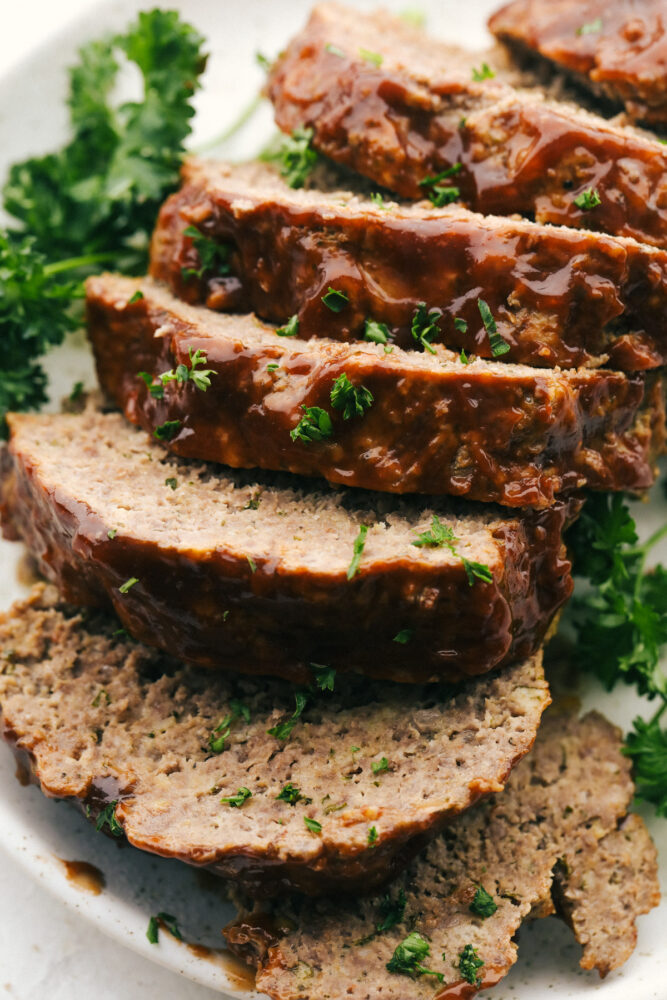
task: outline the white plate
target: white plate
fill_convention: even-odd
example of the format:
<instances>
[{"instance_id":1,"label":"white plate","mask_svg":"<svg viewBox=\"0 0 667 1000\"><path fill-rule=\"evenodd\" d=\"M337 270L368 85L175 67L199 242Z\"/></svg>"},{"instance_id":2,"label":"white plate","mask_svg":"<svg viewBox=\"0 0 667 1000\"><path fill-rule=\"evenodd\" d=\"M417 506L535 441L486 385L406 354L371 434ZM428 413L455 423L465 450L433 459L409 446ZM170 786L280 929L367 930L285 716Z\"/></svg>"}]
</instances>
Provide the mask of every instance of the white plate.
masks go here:
<instances>
[{"instance_id":1,"label":"white plate","mask_svg":"<svg viewBox=\"0 0 667 1000\"><path fill-rule=\"evenodd\" d=\"M160 910L177 914L187 940L219 949L221 926L234 914L221 889L185 866L125 849L96 834L82 817L68 806L48 801L34 788L24 789L15 778L13 757L5 750L0 756L0 827L3 847L49 890L117 940L170 969L231 997L253 997L223 957L201 959L163 933L159 948L149 944L145 937L148 916ZM272 57L306 18L309 0L183 0L175 5L206 37L211 55L203 92L199 96L193 148L217 135L254 96L263 78L253 56L259 50ZM578 970L579 949L568 930L553 918L522 929L519 961L505 981L485 995L490 1000L563 1000L584 995L616 1000L665 1000L667 993L667 950L665 943L667 903L640 920L638 949L625 967L601 984L595 975ZM80 44L110 29L122 28L142 5L134 0L116 0L98 5L5 77L0 88L0 177L12 161L51 149L65 136L65 71ZM496 0L421 2L432 33L473 48L488 44L484 22ZM93 385L92 367L82 338L53 353L49 366L57 398L81 378ZM621 689L610 696L588 681L583 692L584 708L596 706L626 729L637 711L648 711L633 695ZM273 131L270 109L265 106L222 156L250 156L260 148ZM0 541L0 607L26 592L16 575L20 554L19 546ZM99 895L84 893L68 879L60 858L84 860L97 866L106 876L107 886ZM667 518L667 505L656 488L651 504L638 512L643 533ZM667 824L644 811L661 852L663 884L667 870ZM407 5L399 0L385 5L399 10ZM369 9L375 4L361 1L358 6ZM660 557L667 561L667 544Z\"/></svg>"}]
</instances>

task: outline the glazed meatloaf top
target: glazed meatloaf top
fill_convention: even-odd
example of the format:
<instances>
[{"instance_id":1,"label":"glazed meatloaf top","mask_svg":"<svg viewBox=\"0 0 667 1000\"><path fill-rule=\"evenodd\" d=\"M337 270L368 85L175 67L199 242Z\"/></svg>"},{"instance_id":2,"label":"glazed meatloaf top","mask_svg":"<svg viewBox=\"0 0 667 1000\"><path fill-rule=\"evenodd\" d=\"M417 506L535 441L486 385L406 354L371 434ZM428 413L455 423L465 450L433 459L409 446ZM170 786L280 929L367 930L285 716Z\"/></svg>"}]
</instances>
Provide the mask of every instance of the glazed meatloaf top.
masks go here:
<instances>
[{"instance_id":1,"label":"glazed meatloaf top","mask_svg":"<svg viewBox=\"0 0 667 1000\"><path fill-rule=\"evenodd\" d=\"M621 734L596 712L579 719L551 711L545 717L533 750L512 773L504 793L461 817L434 840L384 894L346 904L337 897L315 903L297 898L279 900L272 909L261 907L242 916L224 932L233 950L257 967L257 990L277 1000L374 1000L380 996L386 1000L460 1000L500 981L517 958L514 938L523 920L532 915L545 915L566 900L563 912L584 947L582 965L605 974L628 959L636 943L636 917L659 903L655 849L640 817L626 814L633 793L629 761L621 753Z\"/></svg>"},{"instance_id":2,"label":"glazed meatloaf top","mask_svg":"<svg viewBox=\"0 0 667 1000\"><path fill-rule=\"evenodd\" d=\"M309 680L311 661L400 681L455 679L522 658L537 650L552 618L571 591L570 565L562 542L562 529L579 507L575 504L535 513L441 502L419 503L351 490L305 489L302 481L246 475L173 458L156 439L134 429L117 413L104 414L91 407L81 414L10 415L11 441L3 455L0 502L5 532L25 539L45 574L57 581L74 603L113 605L130 633L185 659L247 672L275 674L297 680Z\"/></svg>"},{"instance_id":3,"label":"glazed meatloaf top","mask_svg":"<svg viewBox=\"0 0 667 1000\"><path fill-rule=\"evenodd\" d=\"M629 371L663 365L667 359L664 317L667 306L667 252L627 239L582 230L540 225L524 219L482 216L456 205L438 209L427 201L412 205L373 200L349 190L293 190L275 169L263 163L232 165L189 159L183 169L183 188L170 197L161 210L152 243L151 273L189 303L204 302L210 309L254 311L264 319L291 326L298 337L325 337L338 340L374 338L406 348L422 348L411 327L421 301L436 315L432 341L480 356L544 367L603 364ZM327 291L332 285L347 298L337 312L328 306ZM489 308L496 327L494 338L480 311L480 298Z\"/></svg>"},{"instance_id":4,"label":"glazed meatloaf top","mask_svg":"<svg viewBox=\"0 0 667 1000\"><path fill-rule=\"evenodd\" d=\"M548 370L461 357L429 343L423 351L404 351L376 343L342 343L325 339L297 340L248 316L223 315L185 304L152 282L102 275L87 284L88 325L101 386L133 422L166 439L170 450L185 457L223 462L232 467L257 467L323 477L333 483L397 493L448 494L511 506L544 507L577 488L640 490L654 482L654 460L664 441L664 406L660 375L627 375L600 369Z\"/></svg>"},{"instance_id":5,"label":"glazed meatloaf top","mask_svg":"<svg viewBox=\"0 0 667 1000\"><path fill-rule=\"evenodd\" d=\"M312 893L354 888L365 891L397 870L426 838L480 798L501 790L513 765L530 749L549 697L539 654L492 677L475 680L461 688L400 686L341 677L323 666L311 687L297 689L297 719L294 687L286 682L230 678L186 667L127 638L113 618L65 606L53 587L37 586L28 600L14 606L0 625L0 705L5 737L19 754L27 754L35 778L47 795L76 800L92 819L142 849L216 870L238 881L246 890L280 893L291 885Z\"/></svg>"},{"instance_id":6,"label":"glazed meatloaf top","mask_svg":"<svg viewBox=\"0 0 667 1000\"><path fill-rule=\"evenodd\" d=\"M425 190L442 200L438 190L456 188L463 203L476 211L506 215L516 212L533 219L632 237L662 247L667 239L667 150L648 134L608 122L569 103L547 100L538 90L516 90L478 62L485 56L453 55L451 50L384 11L368 14L334 3L316 6L305 28L290 43L273 67L267 84L279 127L288 132L304 126L313 130L312 145L333 159L408 198L423 198Z\"/></svg>"},{"instance_id":7,"label":"glazed meatloaf top","mask_svg":"<svg viewBox=\"0 0 667 1000\"><path fill-rule=\"evenodd\" d=\"M629 118L662 127L667 126L667 13L663 0L615 0L602 4L597 0L514 0L489 18L489 29L521 56L535 55L568 72L577 81L589 87L596 95L624 108Z\"/></svg>"}]
</instances>

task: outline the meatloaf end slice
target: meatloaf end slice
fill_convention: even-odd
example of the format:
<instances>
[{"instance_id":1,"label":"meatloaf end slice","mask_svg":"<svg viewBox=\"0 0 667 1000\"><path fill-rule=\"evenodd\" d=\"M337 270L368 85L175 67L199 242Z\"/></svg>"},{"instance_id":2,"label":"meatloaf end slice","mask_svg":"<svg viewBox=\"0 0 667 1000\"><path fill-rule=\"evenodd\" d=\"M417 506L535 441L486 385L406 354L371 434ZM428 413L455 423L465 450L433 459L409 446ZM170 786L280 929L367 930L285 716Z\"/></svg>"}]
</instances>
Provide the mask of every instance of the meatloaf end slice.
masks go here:
<instances>
[{"instance_id":1,"label":"meatloaf end slice","mask_svg":"<svg viewBox=\"0 0 667 1000\"><path fill-rule=\"evenodd\" d=\"M0 509L6 534L24 539L44 574L57 582L72 603L112 606L134 636L190 661L247 672L273 674L302 682L312 677L312 662L405 682L453 680L524 658L538 649L554 615L572 591L572 580L561 531L578 510L577 502L534 513L434 500L428 505L360 491L315 489L292 477L260 477L173 458L158 441L126 423L120 415L89 408L78 414L10 415L11 441L1 456Z\"/></svg>"},{"instance_id":2,"label":"meatloaf end slice","mask_svg":"<svg viewBox=\"0 0 667 1000\"><path fill-rule=\"evenodd\" d=\"M145 850L210 868L236 881L245 891L280 893L290 886L312 893L355 888L364 892L402 868L412 854L455 816L480 799L501 790L512 768L530 748L549 697L539 653L524 662L460 687L399 685L338 676L325 669L311 688L297 691L307 704L289 732L287 723L295 711L295 689L288 682L229 677L185 666L126 637L115 620L99 612L82 612L63 603L52 586L38 586L0 622L0 707L5 737L19 755L27 756L34 778L47 795L74 800L91 818Z\"/></svg>"},{"instance_id":3,"label":"meatloaf end slice","mask_svg":"<svg viewBox=\"0 0 667 1000\"><path fill-rule=\"evenodd\" d=\"M386 1000L455 1000L500 981L517 958L516 932L526 917L553 912L552 894L568 898L568 918L584 949L583 966L605 973L623 962L635 945L635 918L659 903L656 852L641 818L626 813L633 794L629 762L621 752L621 734L597 713L577 717L553 712L546 714L532 752L514 769L504 792L458 818L412 862L385 894L345 904L340 898L312 902L290 897L244 913L224 932L233 951L257 967L257 990L279 1000L373 1000L380 995ZM422 953L417 974L400 962L402 943L416 933L428 944L428 954ZM584 870L595 876L581 883Z\"/></svg>"},{"instance_id":4,"label":"meatloaf end slice","mask_svg":"<svg viewBox=\"0 0 667 1000\"><path fill-rule=\"evenodd\" d=\"M313 130L313 145L332 159L409 198L419 198L436 185L456 188L463 203L477 212L500 214L518 213L536 220L624 235L664 248L667 237L667 150L654 137L629 127L622 127L568 103L549 100L538 90L516 90L497 76L490 77L473 54L453 56L451 50L384 11L370 14L329 2L315 8L305 28L293 39L273 66L267 85L279 127L288 132L304 126ZM362 52L370 50L377 58L365 58Z\"/></svg>"},{"instance_id":5,"label":"meatloaf end slice","mask_svg":"<svg viewBox=\"0 0 667 1000\"><path fill-rule=\"evenodd\" d=\"M494 14L489 21L489 29L522 60L536 57L547 61L549 65L568 74L574 81L617 109L623 108L630 119L663 128L667 125L667 22L663 0L642 0L641 5L630 4L625 0L611 0L603 5L596 0L514 0Z\"/></svg>"},{"instance_id":6,"label":"meatloaf end slice","mask_svg":"<svg viewBox=\"0 0 667 1000\"><path fill-rule=\"evenodd\" d=\"M166 438L171 451L184 457L222 462L233 467L258 467L323 478L339 484L396 493L446 494L516 507L546 507L558 497L583 488L640 491L654 482L656 457L663 448L665 428L662 376L656 372L627 374L598 369L551 370L461 358L438 346L422 352L393 349L388 355L381 344L286 337L251 316L224 315L184 303L151 281L104 276L87 282L89 331L101 386L131 421ZM209 372L210 386L196 384L192 357ZM329 423L321 432L320 419Z\"/></svg>"},{"instance_id":7,"label":"meatloaf end slice","mask_svg":"<svg viewBox=\"0 0 667 1000\"><path fill-rule=\"evenodd\" d=\"M428 203L402 204L374 201L351 190L292 190L274 168L260 162L233 165L189 159L183 169L183 187L165 202L152 239L151 273L185 301L223 311L253 311L266 320L291 326L298 336L350 340L372 336L407 349L420 347L411 332L412 322L421 302L437 314L436 342L478 356L545 367L607 366L628 371L661 366L667 361L664 315L667 308L667 252L626 238L539 224L523 219L482 216L455 205L440 209ZM504 353L500 354L480 314L480 297L491 311ZM348 296L344 308L334 313L323 300L331 286ZM201 248L212 244L217 252L208 266L202 261Z\"/></svg>"}]
</instances>

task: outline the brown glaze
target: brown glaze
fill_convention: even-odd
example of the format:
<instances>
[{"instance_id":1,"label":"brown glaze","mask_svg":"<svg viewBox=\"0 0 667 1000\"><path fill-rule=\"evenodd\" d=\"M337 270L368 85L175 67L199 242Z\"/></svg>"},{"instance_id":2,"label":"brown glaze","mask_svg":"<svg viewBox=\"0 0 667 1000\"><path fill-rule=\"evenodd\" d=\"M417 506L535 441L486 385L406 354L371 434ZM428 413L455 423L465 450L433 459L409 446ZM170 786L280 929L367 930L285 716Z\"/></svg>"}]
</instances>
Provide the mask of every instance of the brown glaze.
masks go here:
<instances>
[{"instance_id":1,"label":"brown glaze","mask_svg":"<svg viewBox=\"0 0 667 1000\"><path fill-rule=\"evenodd\" d=\"M664 444L664 411L660 376L596 371L546 371L481 362L465 365L456 360L424 367L396 348L390 356L371 345L349 345L326 341L293 342L266 329L263 340L233 334L229 326L208 336L206 312L179 311L179 303L152 290L151 285L104 277L88 282L88 323L100 384L131 421L150 431L167 420L180 420L181 429L168 447L180 456L221 462L232 467L259 467L325 478L330 482L395 493L446 494L517 507L547 507L560 495L584 487L607 490L640 490L653 484L655 458ZM188 361L188 350L203 349L215 374L207 392L170 382L162 400L154 399L136 372L160 373ZM330 394L335 379L343 374L372 392L374 403L361 418L345 420L331 407ZM303 405L321 407L332 413L334 431L330 440L315 443L291 440L290 431L299 422ZM144 298L128 306L133 291L141 286ZM278 371L268 372L267 363L278 363Z\"/></svg>"},{"instance_id":2,"label":"brown glaze","mask_svg":"<svg viewBox=\"0 0 667 1000\"><path fill-rule=\"evenodd\" d=\"M193 956L215 965L221 969L229 979L231 986L238 990L254 990L255 980L254 973L239 959L227 949L220 948L216 949L195 943L186 943L185 947Z\"/></svg>"},{"instance_id":3,"label":"brown glaze","mask_svg":"<svg viewBox=\"0 0 667 1000\"><path fill-rule=\"evenodd\" d=\"M100 895L106 885L106 880L102 871L94 865L84 861L71 861L58 858L64 869L69 882L79 889L94 895Z\"/></svg>"},{"instance_id":4,"label":"brown glaze","mask_svg":"<svg viewBox=\"0 0 667 1000\"><path fill-rule=\"evenodd\" d=\"M184 170L184 187L168 199L161 210L152 244L151 273L184 300L217 309L253 311L265 319L283 324L296 313L301 338L362 339L367 317L389 325L393 342L406 349L416 346L409 327L420 301L441 312L439 342L481 357L493 356L477 305L480 295L487 303L510 350L498 359L541 367L571 367L602 364L628 371L655 367L667 362L667 336L664 319L667 303L667 252L608 236L510 219L483 219L464 210L384 211L365 201L342 208L333 198L302 202L275 178L265 191L244 179L244 170L189 161ZM192 226L232 251L232 276L183 277L183 269L200 269L201 262L185 229ZM350 302L341 313L333 313L321 301L330 285L346 293ZM458 330L453 320L464 319L468 330Z\"/></svg>"},{"instance_id":5,"label":"brown glaze","mask_svg":"<svg viewBox=\"0 0 667 1000\"><path fill-rule=\"evenodd\" d=\"M489 28L502 41L519 51L520 55L535 54L573 75L576 81L587 85L597 95L612 101L616 107L623 107L631 119L661 126L667 126L667 11L663 0L611 0L603 4L595 0L514 0L489 18Z\"/></svg>"},{"instance_id":6,"label":"brown glaze","mask_svg":"<svg viewBox=\"0 0 667 1000\"><path fill-rule=\"evenodd\" d=\"M133 636L188 661L250 673L271 674L302 682L310 680L309 662L326 663L340 670L400 681L455 680L524 658L538 648L554 616L573 590L569 563L562 540L562 531L579 509L576 501L539 512L497 512L498 559L492 582L469 586L463 567L395 558L374 561L373 567L349 581L342 575L296 570L279 573L269 557L259 558L253 573L244 556L221 550L186 557L180 549L119 535L112 541L106 537L110 527L75 497L42 482L28 455L16 453L12 444L1 454L0 511L6 536L23 539L38 560L42 572L57 583L67 599L76 604L112 607ZM394 641L398 625L415 630L412 641L405 645ZM140 579L128 595L121 595L117 588L132 575Z\"/></svg>"},{"instance_id":7,"label":"brown glaze","mask_svg":"<svg viewBox=\"0 0 667 1000\"><path fill-rule=\"evenodd\" d=\"M520 213L534 220L628 236L658 246L667 245L667 151L659 142L555 102L548 102L495 80L471 81L471 64L464 70L442 73L450 64L450 50L385 14L365 15L336 4L324 4L314 10L307 25L274 64L267 86L279 127L288 132L302 125L314 128L314 146L337 162L351 168L409 199L423 196L419 182L459 162L463 166L455 178L463 203L481 213L502 214ZM602 203L590 212L576 207L574 198L591 187L597 189ZM358 55L361 47L380 52L385 61L378 68Z\"/></svg>"}]
</instances>

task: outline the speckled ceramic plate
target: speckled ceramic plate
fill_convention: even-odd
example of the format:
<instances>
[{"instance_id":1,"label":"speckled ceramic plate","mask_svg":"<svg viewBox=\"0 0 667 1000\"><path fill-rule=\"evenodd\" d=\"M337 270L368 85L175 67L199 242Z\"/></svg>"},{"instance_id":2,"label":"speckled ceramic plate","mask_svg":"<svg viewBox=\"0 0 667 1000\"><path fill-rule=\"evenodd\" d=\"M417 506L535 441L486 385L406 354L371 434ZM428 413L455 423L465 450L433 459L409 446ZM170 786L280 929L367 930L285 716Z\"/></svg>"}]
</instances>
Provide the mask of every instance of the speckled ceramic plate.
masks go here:
<instances>
[{"instance_id":1,"label":"speckled ceramic plate","mask_svg":"<svg viewBox=\"0 0 667 1000\"><path fill-rule=\"evenodd\" d=\"M182 865L123 848L96 834L83 818L65 804L48 801L34 788L25 788L16 780L13 756L4 749L0 754L0 827L3 846L46 888L114 938L168 968L229 997L250 997L247 976L220 950L220 927L234 915L220 884ZM199 96L193 148L219 134L256 94L263 78L253 56L257 50L273 56L306 18L309 0L186 0L173 4L207 37L211 54L203 91ZM491 1000L554 1000L588 996L610 1000L664 1000L667 995L667 903L640 921L638 949L624 968L601 983L595 974L581 972L578 966L579 949L567 928L552 918L521 930L519 961L506 980L483 996ZM142 5L132 0L101 3L17 67L0 85L0 176L12 161L51 149L64 138L66 71L78 45L108 28L122 28ZM432 33L475 49L488 43L484 19L496 3L491 0L435 0L420 3ZM51 355L49 363L55 398L63 396L79 378L93 385L92 365L82 336ZM590 684L581 692L584 708L596 706L625 728L637 712L648 709L623 690L609 695ZM273 133L270 109L265 105L221 155L237 157L253 155ZM0 605L4 607L27 590L19 571L21 547L4 542L0 544ZM162 934L159 947L148 944L145 935L148 916L161 910L177 914L189 947ZM105 887L98 893L81 891L80 879L74 878L59 859L86 861L105 876ZM657 489L650 505L641 507L638 520L646 533L667 518L667 504ZM667 822L648 817L651 829L661 851L663 884L667 884ZM406 3L385 2L387 7L401 9Z\"/></svg>"}]
</instances>

